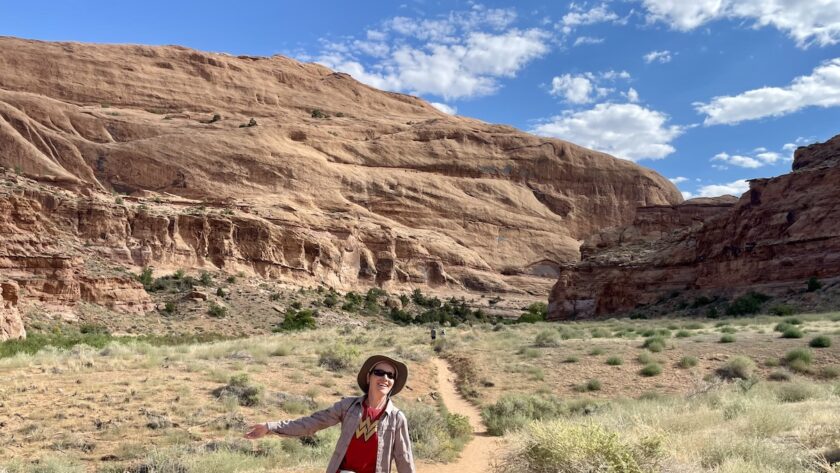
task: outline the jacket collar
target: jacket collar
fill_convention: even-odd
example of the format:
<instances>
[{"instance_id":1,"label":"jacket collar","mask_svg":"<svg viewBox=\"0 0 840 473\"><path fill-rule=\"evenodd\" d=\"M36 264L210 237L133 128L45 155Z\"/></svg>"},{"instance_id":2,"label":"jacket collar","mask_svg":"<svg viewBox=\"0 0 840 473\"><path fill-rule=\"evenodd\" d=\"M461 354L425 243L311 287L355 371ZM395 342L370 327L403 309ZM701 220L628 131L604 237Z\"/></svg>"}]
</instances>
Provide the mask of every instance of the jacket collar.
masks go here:
<instances>
[{"instance_id":1,"label":"jacket collar","mask_svg":"<svg viewBox=\"0 0 840 473\"><path fill-rule=\"evenodd\" d=\"M399 410L394 404L392 399L389 398L385 408L385 413L389 415L394 413ZM355 398L352 404L357 404L361 407L367 395L362 395Z\"/></svg>"}]
</instances>

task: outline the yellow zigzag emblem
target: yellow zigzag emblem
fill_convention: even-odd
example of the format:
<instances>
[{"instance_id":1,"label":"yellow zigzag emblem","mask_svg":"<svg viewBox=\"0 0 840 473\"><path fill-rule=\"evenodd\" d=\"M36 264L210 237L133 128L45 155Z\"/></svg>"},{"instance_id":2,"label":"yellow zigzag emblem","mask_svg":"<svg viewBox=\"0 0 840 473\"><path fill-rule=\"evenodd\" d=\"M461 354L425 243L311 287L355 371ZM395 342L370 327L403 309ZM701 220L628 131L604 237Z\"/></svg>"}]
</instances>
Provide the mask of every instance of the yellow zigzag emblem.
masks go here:
<instances>
[{"instance_id":1,"label":"yellow zigzag emblem","mask_svg":"<svg viewBox=\"0 0 840 473\"><path fill-rule=\"evenodd\" d=\"M372 435L377 432L379 420L372 421L368 418L363 418L360 423L356 430L355 435L356 438L360 438L364 435L364 441L367 442Z\"/></svg>"}]
</instances>

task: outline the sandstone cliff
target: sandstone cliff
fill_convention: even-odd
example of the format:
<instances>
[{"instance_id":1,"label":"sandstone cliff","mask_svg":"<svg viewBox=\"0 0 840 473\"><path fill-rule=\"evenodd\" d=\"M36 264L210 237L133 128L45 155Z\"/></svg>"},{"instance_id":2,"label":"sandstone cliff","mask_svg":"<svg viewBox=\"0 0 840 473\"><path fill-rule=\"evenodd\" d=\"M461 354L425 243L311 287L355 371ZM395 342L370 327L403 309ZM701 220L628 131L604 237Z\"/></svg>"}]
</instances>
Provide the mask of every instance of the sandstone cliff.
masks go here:
<instances>
[{"instance_id":1,"label":"sandstone cliff","mask_svg":"<svg viewBox=\"0 0 840 473\"><path fill-rule=\"evenodd\" d=\"M305 64L280 56L267 58L205 53L184 48L50 43L0 37L0 165L20 175L11 189L30 177L37 183L0 201L12 215L7 234L24 243L3 242L3 275L13 275L34 292L60 302L87 297L131 310L143 310L146 303L129 281L111 274L90 280L83 263L93 255L116 266L193 267L253 272L268 277L347 288L356 286L445 285L461 289L546 293L561 264L579 259L579 240L597 229L629 223L638 206L676 204L682 200L675 187L655 172L563 141L532 136L510 127L445 115L416 97L379 91L316 64ZM63 236L54 240L21 223L34 222ZM124 204L117 205L111 193L124 194Z\"/></svg>"},{"instance_id":2,"label":"sandstone cliff","mask_svg":"<svg viewBox=\"0 0 840 473\"><path fill-rule=\"evenodd\" d=\"M802 292L809 277L828 278L840 276L840 203L837 185L840 180L840 135L829 141L796 150L792 173L773 178L751 180L749 190L735 203L720 199L716 202L688 201L674 207L651 207L639 209L634 224L596 234L582 246L582 260L563 269L550 297L549 316L553 319L583 318L628 310L654 303L674 294L686 291L690 294L727 297L755 289L777 294Z\"/></svg>"}]
</instances>

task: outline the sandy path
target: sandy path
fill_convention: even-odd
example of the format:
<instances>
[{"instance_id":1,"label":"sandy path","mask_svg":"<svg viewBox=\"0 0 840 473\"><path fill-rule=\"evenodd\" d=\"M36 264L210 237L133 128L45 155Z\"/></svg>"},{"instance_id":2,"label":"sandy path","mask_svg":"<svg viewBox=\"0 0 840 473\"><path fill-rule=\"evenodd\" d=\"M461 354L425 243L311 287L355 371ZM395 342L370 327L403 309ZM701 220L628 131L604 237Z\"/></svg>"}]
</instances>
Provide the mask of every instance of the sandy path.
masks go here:
<instances>
[{"instance_id":1,"label":"sandy path","mask_svg":"<svg viewBox=\"0 0 840 473\"><path fill-rule=\"evenodd\" d=\"M467 416L475 432L475 436L466 446L457 461L449 464L418 464L417 473L487 473L490 469L490 461L497 448L497 440L486 435L486 430L481 421L479 410L465 400L457 391L455 385L456 376L450 369L446 362L435 357L433 361L437 369L438 389L447 408L451 412Z\"/></svg>"}]
</instances>

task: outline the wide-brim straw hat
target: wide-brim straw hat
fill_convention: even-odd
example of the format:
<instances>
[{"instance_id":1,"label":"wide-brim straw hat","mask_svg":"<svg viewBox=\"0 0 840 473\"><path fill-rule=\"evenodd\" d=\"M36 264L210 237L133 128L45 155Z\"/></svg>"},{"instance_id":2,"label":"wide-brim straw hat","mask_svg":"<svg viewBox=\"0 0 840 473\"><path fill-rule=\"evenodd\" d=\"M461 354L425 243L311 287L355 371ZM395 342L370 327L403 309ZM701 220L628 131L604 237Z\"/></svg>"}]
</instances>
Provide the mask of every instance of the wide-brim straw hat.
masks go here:
<instances>
[{"instance_id":1,"label":"wide-brim straw hat","mask_svg":"<svg viewBox=\"0 0 840 473\"><path fill-rule=\"evenodd\" d=\"M379 363L386 362L392 365L396 370L396 375L393 381L393 386L388 396L393 396L400 392L406 384L408 376L408 370L405 364L387 356L383 355L373 355L364 362L358 374L357 378L358 384L364 393L368 392L368 387L367 374Z\"/></svg>"}]
</instances>

